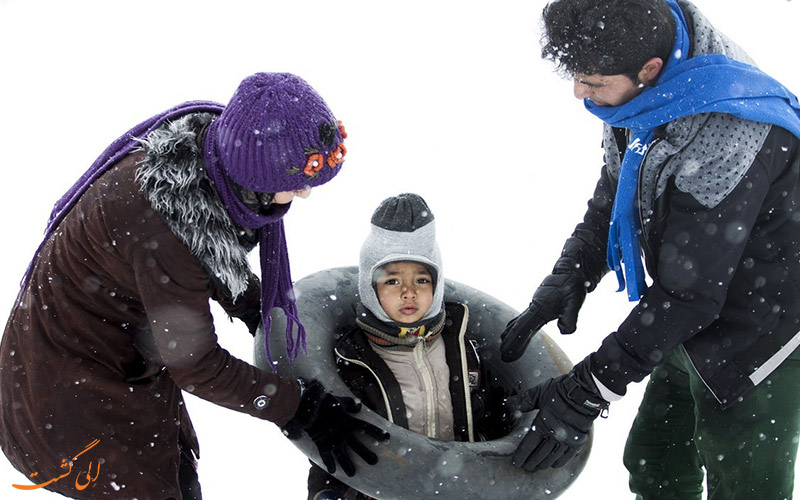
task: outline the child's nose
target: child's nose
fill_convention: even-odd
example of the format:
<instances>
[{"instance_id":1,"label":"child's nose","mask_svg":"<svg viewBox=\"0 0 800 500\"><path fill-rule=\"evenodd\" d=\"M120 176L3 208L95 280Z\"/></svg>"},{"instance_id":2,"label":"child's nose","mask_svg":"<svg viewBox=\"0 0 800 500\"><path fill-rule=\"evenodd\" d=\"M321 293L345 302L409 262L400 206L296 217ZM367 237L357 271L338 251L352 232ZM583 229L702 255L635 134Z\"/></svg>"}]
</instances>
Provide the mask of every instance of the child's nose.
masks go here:
<instances>
[{"instance_id":1,"label":"child's nose","mask_svg":"<svg viewBox=\"0 0 800 500\"><path fill-rule=\"evenodd\" d=\"M411 298L415 296L416 296L416 292L414 288L409 286L407 286L403 288L403 298Z\"/></svg>"}]
</instances>

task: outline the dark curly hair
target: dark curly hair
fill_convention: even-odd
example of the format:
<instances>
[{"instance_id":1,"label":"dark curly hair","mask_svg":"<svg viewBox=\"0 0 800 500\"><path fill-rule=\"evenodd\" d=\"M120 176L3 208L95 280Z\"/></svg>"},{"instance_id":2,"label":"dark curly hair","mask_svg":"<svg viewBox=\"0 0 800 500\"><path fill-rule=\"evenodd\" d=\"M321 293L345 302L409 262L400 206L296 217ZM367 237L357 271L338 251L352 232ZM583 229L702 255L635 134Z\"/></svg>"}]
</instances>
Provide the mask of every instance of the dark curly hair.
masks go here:
<instances>
[{"instance_id":1,"label":"dark curly hair","mask_svg":"<svg viewBox=\"0 0 800 500\"><path fill-rule=\"evenodd\" d=\"M638 72L650 58L659 57L666 62L674 45L675 31L675 20L669 7L664 0L554 0L543 9L542 57L555 63L559 70L569 76L579 73L589 75L594 74L611 75L624 74L636 82Z\"/></svg>"}]
</instances>

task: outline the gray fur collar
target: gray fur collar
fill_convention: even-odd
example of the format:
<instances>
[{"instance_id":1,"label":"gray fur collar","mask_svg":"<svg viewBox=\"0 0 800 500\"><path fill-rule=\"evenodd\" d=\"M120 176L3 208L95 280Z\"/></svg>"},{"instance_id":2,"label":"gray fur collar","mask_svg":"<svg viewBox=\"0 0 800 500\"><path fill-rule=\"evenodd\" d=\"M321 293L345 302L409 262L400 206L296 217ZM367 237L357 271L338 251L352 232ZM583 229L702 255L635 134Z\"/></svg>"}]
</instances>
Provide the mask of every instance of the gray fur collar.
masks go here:
<instances>
[{"instance_id":1,"label":"gray fur collar","mask_svg":"<svg viewBox=\"0 0 800 500\"><path fill-rule=\"evenodd\" d=\"M720 113L705 113L678 118L666 125L659 141L650 148L642 168L640 189L642 194L641 209L646 218L650 216L655 199L663 193L672 177L678 189L689 194L705 207L712 208L722 201L738 184L744 176L760 150L771 128L769 124L755 122ZM694 36L692 43L693 56L711 53L724 54L735 60L751 64L755 64L744 50L716 29L693 4L681 0L680 5L688 15L686 20L693 24ZM619 177L620 155L611 126L604 124L604 141L606 165L614 179Z\"/></svg>"},{"instance_id":2,"label":"gray fur collar","mask_svg":"<svg viewBox=\"0 0 800 500\"><path fill-rule=\"evenodd\" d=\"M166 123L141 140L140 150L146 154L137 171L137 179L155 211L159 214L173 233L185 243L207 271L215 284L235 299L246 290L250 271L246 255L251 249L242 244L240 238L242 231L230 218L206 174L202 151L198 145L197 136L216 116L211 113L194 113Z\"/></svg>"}]
</instances>

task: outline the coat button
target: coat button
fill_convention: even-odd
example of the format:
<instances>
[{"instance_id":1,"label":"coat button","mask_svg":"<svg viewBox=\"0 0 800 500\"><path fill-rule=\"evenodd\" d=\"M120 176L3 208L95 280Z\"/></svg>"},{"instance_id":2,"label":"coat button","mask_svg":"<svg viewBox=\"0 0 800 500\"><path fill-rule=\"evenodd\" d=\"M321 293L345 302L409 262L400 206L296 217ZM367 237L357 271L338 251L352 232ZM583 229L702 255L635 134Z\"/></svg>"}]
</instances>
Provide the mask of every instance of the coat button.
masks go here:
<instances>
[{"instance_id":1,"label":"coat button","mask_svg":"<svg viewBox=\"0 0 800 500\"><path fill-rule=\"evenodd\" d=\"M256 410L260 411L264 410L269 407L270 402L270 398L264 395L260 395L253 400L253 405Z\"/></svg>"}]
</instances>

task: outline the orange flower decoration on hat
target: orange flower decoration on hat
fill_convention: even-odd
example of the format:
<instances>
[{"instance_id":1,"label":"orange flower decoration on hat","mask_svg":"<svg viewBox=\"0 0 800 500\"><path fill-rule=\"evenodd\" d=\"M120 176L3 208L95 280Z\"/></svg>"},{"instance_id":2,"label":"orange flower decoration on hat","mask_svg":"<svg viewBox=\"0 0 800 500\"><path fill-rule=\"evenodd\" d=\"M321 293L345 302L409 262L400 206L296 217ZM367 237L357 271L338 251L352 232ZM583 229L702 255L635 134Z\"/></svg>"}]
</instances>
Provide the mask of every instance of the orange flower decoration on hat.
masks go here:
<instances>
[{"instance_id":1,"label":"orange flower decoration on hat","mask_svg":"<svg viewBox=\"0 0 800 500\"><path fill-rule=\"evenodd\" d=\"M342 163L347 152L345 145L342 143L340 143L335 150L331 152L327 159L327 162L330 167L333 168Z\"/></svg>"},{"instance_id":2,"label":"orange flower decoration on hat","mask_svg":"<svg viewBox=\"0 0 800 500\"><path fill-rule=\"evenodd\" d=\"M305 167L304 172L307 176L312 177L324 166L324 159L323 155L317 153L309 156Z\"/></svg>"},{"instance_id":3,"label":"orange flower decoration on hat","mask_svg":"<svg viewBox=\"0 0 800 500\"><path fill-rule=\"evenodd\" d=\"M341 142L326 157L317 149L306 149L305 153L308 157L303 172L310 177L314 177L324 166L327 163L329 167L334 168L343 163L347 150L344 144ZM341 121L337 121L336 126L332 123L328 124L324 124L320 126L320 132L323 142L330 144L335 140L335 133L337 124L342 139L346 138L347 134ZM299 172L299 169L291 169L289 172L293 174Z\"/></svg>"}]
</instances>

